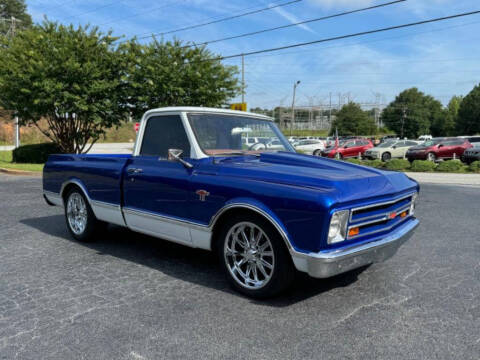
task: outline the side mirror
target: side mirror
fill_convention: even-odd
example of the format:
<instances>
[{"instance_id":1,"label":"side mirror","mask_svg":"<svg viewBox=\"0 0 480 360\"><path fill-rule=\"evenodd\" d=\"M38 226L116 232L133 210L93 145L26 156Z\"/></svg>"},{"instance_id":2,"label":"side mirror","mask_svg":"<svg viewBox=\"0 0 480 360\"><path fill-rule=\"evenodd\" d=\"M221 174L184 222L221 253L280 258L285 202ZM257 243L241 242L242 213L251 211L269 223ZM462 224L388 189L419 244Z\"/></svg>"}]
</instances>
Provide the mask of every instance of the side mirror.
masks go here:
<instances>
[{"instance_id":1,"label":"side mirror","mask_svg":"<svg viewBox=\"0 0 480 360\"><path fill-rule=\"evenodd\" d=\"M438 147L439 148L443 147L444 145L443 144L439 144Z\"/></svg>"},{"instance_id":2,"label":"side mirror","mask_svg":"<svg viewBox=\"0 0 480 360\"><path fill-rule=\"evenodd\" d=\"M193 165L182 159L181 156L183 154L183 150L179 149L168 149L168 160L171 161L177 161L179 162L187 168L189 169L193 168Z\"/></svg>"},{"instance_id":3,"label":"side mirror","mask_svg":"<svg viewBox=\"0 0 480 360\"><path fill-rule=\"evenodd\" d=\"M395 145L391 148L396 149L398 147Z\"/></svg>"}]
</instances>

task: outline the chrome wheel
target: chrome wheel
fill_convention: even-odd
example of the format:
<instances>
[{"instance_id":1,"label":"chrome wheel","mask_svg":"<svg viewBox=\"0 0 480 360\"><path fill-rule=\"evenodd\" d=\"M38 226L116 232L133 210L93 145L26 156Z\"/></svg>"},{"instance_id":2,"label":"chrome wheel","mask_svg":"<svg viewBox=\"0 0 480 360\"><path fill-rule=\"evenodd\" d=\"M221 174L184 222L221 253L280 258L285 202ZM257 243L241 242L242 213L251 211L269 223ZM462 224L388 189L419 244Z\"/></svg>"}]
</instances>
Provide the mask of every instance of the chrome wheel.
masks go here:
<instances>
[{"instance_id":1,"label":"chrome wheel","mask_svg":"<svg viewBox=\"0 0 480 360\"><path fill-rule=\"evenodd\" d=\"M79 235L83 233L87 225L87 217L88 217L86 204L83 197L77 192L72 192L68 198L67 203L67 217L70 228L74 234Z\"/></svg>"},{"instance_id":2,"label":"chrome wheel","mask_svg":"<svg viewBox=\"0 0 480 360\"><path fill-rule=\"evenodd\" d=\"M249 289L259 289L265 286L271 279L274 271L275 259L272 243L268 237L262 229L253 223L249 222L241 222L233 226L228 232L224 244L224 256L225 262L230 273L234 280L243 287Z\"/></svg>"},{"instance_id":3,"label":"chrome wheel","mask_svg":"<svg viewBox=\"0 0 480 360\"><path fill-rule=\"evenodd\" d=\"M427 160L430 161L434 162L436 159L436 158L435 154L432 153L428 153L427 156Z\"/></svg>"}]
</instances>

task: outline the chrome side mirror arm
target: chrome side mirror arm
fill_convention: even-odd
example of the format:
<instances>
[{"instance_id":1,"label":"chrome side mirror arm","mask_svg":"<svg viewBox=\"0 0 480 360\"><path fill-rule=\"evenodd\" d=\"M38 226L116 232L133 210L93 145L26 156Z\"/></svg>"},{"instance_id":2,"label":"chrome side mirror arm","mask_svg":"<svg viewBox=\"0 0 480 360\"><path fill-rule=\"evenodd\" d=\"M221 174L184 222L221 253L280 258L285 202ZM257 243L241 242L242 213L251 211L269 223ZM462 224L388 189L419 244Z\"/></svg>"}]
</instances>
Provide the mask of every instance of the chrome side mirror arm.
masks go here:
<instances>
[{"instance_id":1,"label":"chrome side mirror arm","mask_svg":"<svg viewBox=\"0 0 480 360\"><path fill-rule=\"evenodd\" d=\"M193 167L194 166L190 163L182 159L181 156L183 152L183 150L179 149L168 149L168 160L171 161L178 161L188 169L192 169Z\"/></svg>"}]
</instances>

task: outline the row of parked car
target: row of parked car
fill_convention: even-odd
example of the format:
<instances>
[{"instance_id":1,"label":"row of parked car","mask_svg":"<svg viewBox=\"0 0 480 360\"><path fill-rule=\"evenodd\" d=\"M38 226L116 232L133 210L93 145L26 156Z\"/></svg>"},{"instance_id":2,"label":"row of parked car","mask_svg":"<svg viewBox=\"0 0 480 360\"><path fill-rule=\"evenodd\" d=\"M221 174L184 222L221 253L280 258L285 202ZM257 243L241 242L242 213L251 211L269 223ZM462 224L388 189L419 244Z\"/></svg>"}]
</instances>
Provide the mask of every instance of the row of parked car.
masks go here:
<instances>
[{"instance_id":1,"label":"row of parked car","mask_svg":"<svg viewBox=\"0 0 480 360\"><path fill-rule=\"evenodd\" d=\"M304 153L331 158L335 158L340 159L360 156L367 159L378 159L384 161L388 161L393 158L405 158L410 161L419 160L425 160L434 161L442 159L460 159L467 163L480 160L480 136L472 136L468 137L449 137L431 138L416 140L403 140L392 138L386 139L380 144L375 146L371 139L363 138L342 138L338 142L331 138L303 139L292 142L293 146L298 150Z\"/></svg>"}]
</instances>

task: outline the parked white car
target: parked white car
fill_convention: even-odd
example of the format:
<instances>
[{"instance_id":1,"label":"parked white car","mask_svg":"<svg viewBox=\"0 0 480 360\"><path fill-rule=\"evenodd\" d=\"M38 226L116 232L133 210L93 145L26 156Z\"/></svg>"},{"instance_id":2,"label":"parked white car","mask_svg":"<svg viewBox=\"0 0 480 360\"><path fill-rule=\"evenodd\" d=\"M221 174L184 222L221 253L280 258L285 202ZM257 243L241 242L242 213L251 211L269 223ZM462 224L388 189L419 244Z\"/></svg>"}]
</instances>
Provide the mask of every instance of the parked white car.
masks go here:
<instances>
[{"instance_id":1,"label":"parked white car","mask_svg":"<svg viewBox=\"0 0 480 360\"><path fill-rule=\"evenodd\" d=\"M423 135L419 137L418 140L418 141L423 142L427 141L428 140L432 140L433 137L430 135Z\"/></svg>"},{"instance_id":2,"label":"parked white car","mask_svg":"<svg viewBox=\"0 0 480 360\"><path fill-rule=\"evenodd\" d=\"M294 144L295 149L300 151L306 154L317 155L317 156L321 154L321 150L322 152L325 148L325 144L324 141L318 140L302 140Z\"/></svg>"}]
</instances>

